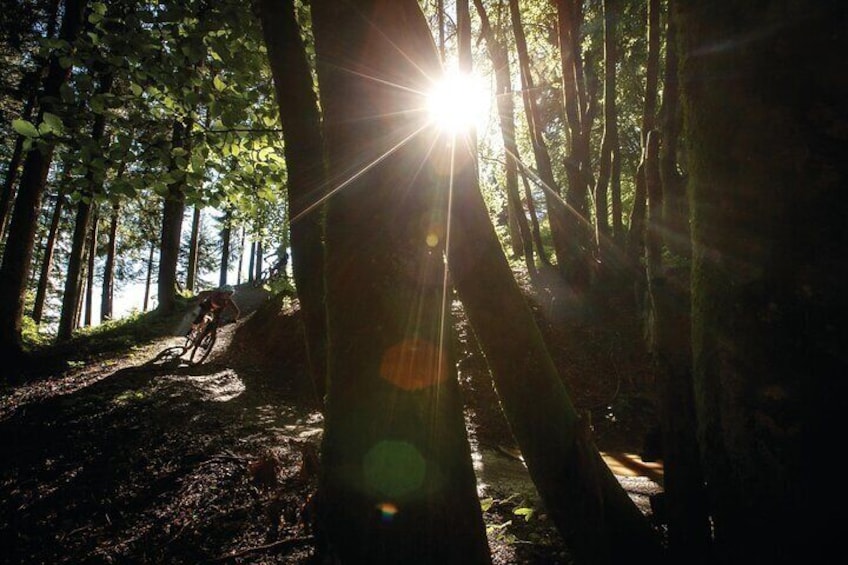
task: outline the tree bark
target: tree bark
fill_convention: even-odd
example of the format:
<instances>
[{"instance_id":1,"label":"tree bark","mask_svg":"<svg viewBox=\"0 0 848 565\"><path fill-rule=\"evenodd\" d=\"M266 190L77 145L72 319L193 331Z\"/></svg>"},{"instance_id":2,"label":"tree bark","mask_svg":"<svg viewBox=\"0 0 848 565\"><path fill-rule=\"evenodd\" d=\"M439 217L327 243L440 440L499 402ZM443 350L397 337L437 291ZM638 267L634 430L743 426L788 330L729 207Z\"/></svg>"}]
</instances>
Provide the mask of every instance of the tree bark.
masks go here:
<instances>
[{"instance_id":1,"label":"tree bark","mask_svg":"<svg viewBox=\"0 0 848 565\"><path fill-rule=\"evenodd\" d=\"M91 227L89 231L87 258L85 302L84 327L92 326L93 314L93 287L95 275L95 264L97 248L98 232L98 224L99 218L98 209L95 205L92 215Z\"/></svg>"},{"instance_id":2,"label":"tree bark","mask_svg":"<svg viewBox=\"0 0 848 565\"><path fill-rule=\"evenodd\" d=\"M145 284L145 290L143 302L143 311L147 312L149 308L149 302L151 291L153 273L154 263L154 255L156 247L156 242L151 241L149 251L147 263L147 272Z\"/></svg>"},{"instance_id":3,"label":"tree bark","mask_svg":"<svg viewBox=\"0 0 848 565\"><path fill-rule=\"evenodd\" d=\"M33 309L32 316L36 324L41 324L50 277L52 271L56 240L58 233L65 200L65 196L61 189L57 192L55 208L53 212L44 250Z\"/></svg>"},{"instance_id":4,"label":"tree bark","mask_svg":"<svg viewBox=\"0 0 848 565\"><path fill-rule=\"evenodd\" d=\"M449 182L430 155L435 133L424 116L409 111L422 105L421 93L441 74L437 50L416 0L362 0L354 2L323 1L313 2L313 19L319 58L318 72L331 179L361 172L328 200L326 230L328 381L320 489L327 540L343 563L490 563L463 417L448 321L450 300L444 260Z\"/></svg>"},{"instance_id":5,"label":"tree bark","mask_svg":"<svg viewBox=\"0 0 848 565\"><path fill-rule=\"evenodd\" d=\"M603 262L604 246L600 239L610 235L608 198L613 170L613 163L618 144L616 93L617 42L615 28L618 17L618 6L615 0L603 0L604 38L604 126L600 156L599 172L595 189L597 243ZM613 217L618 213L618 222L613 219L613 227L620 227L620 193L617 200L613 196ZM613 238L617 234L613 230Z\"/></svg>"},{"instance_id":6,"label":"tree bark","mask_svg":"<svg viewBox=\"0 0 848 565\"><path fill-rule=\"evenodd\" d=\"M186 278L186 290L189 292L195 292L199 255L199 245L201 222L201 209L200 205L195 205L193 213L190 239L189 244L189 253Z\"/></svg>"},{"instance_id":7,"label":"tree bark","mask_svg":"<svg viewBox=\"0 0 848 565\"><path fill-rule=\"evenodd\" d=\"M844 287L848 268L848 201L845 197L845 180L848 176L844 131L848 87L840 70L848 45L845 4L778 0L753 4L739 0L712 4L677 2L693 237L692 296L692 350L699 439L712 510L719 561L725 563L826 561L844 546L842 521L820 511L822 500L831 508L844 508L847 495L826 478L828 463L816 458L843 441L847 366L844 350L848 304Z\"/></svg>"},{"instance_id":8,"label":"tree bark","mask_svg":"<svg viewBox=\"0 0 848 565\"><path fill-rule=\"evenodd\" d=\"M23 353L21 333L27 278L30 269L38 215L55 144L48 142L42 147L35 147L29 151L25 160L13 215L9 227L5 250L0 268L0 293L4 298L0 303L0 357L10 361L20 358ZM63 68L57 56L51 55L42 90L41 107L38 122L45 111L53 110L54 100L60 99L60 88L69 76L70 68ZM80 29L87 0L67 0L65 6L59 37L72 44Z\"/></svg>"},{"instance_id":9,"label":"tree bark","mask_svg":"<svg viewBox=\"0 0 848 565\"><path fill-rule=\"evenodd\" d=\"M168 193L164 200L163 209L162 236L161 235L157 293L158 301L157 310L164 314L171 314L176 309L177 267L180 249L182 223L185 210L185 182L183 176L183 180L177 180L169 184ZM190 153L191 143L190 136L193 125L193 118L175 118L173 125L171 148L184 148ZM176 171L176 164L171 164L170 171Z\"/></svg>"},{"instance_id":10,"label":"tree bark","mask_svg":"<svg viewBox=\"0 0 848 565\"><path fill-rule=\"evenodd\" d=\"M590 262L593 254L590 249L591 224L588 211L588 195L591 177L590 160L589 131L585 129L585 90L583 86L582 58L579 39L580 16L573 0L554 0L556 7L559 45L560 49L563 98L563 104L571 136L570 151L565 163L569 187L566 196L569 212L565 226L568 248L561 268L574 292L581 295L587 291L590 283Z\"/></svg>"},{"instance_id":11,"label":"tree bark","mask_svg":"<svg viewBox=\"0 0 848 565\"><path fill-rule=\"evenodd\" d=\"M506 168L505 173L509 215L513 218L518 229L511 231L511 238L515 251L523 255L528 272L533 275L536 271L533 253L533 236L522 205L518 187L518 162L520 162L520 154L515 137L515 119L510 67L508 53L505 46L495 35L481 0L473 0L481 21L481 32L486 41L490 58L495 71L496 87L496 97L499 121L505 152Z\"/></svg>"},{"instance_id":12,"label":"tree bark","mask_svg":"<svg viewBox=\"0 0 848 565\"><path fill-rule=\"evenodd\" d=\"M68 260L67 272L62 301L62 308L57 333L57 340L68 340L77 326L79 312L78 307L83 286L83 274L92 215L96 217L95 195L102 192L105 171L96 171L90 163L85 176L85 189L78 204L72 246ZM106 119L104 114L95 114L90 139L101 156L105 145L109 144L105 135ZM101 73L98 94L110 93L114 76L109 72Z\"/></svg>"},{"instance_id":13,"label":"tree bark","mask_svg":"<svg viewBox=\"0 0 848 565\"><path fill-rule=\"evenodd\" d=\"M219 277L219 287L222 287L227 284L228 278L230 252L232 229L232 211L228 208L226 211L221 232L222 245L221 260L221 267Z\"/></svg>"},{"instance_id":14,"label":"tree bark","mask_svg":"<svg viewBox=\"0 0 848 565\"><path fill-rule=\"evenodd\" d=\"M537 177L545 196L553 245L558 268L561 272L566 262L569 243L567 237L568 211L560 202L561 191L554 178L549 152L542 131L543 126L535 97L535 89L520 12L517 0L509 0L512 27L517 49L524 107L537 170ZM522 166L526 175L529 172Z\"/></svg>"},{"instance_id":15,"label":"tree bark","mask_svg":"<svg viewBox=\"0 0 848 565\"><path fill-rule=\"evenodd\" d=\"M326 192L326 178L321 120L305 48L295 16L292 0L283 1L261 0L259 6L281 118L288 175L288 200L290 204L290 226L293 278L300 302L309 365L317 399L322 402L326 391L326 318L324 288L323 203Z\"/></svg>"},{"instance_id":16,"label":"tree bark","mask_svg":"<svg viewBox=\"0 0 848 565\"><path fill-rule=\"evenodd\" d=\"M113 319L114 282L114 275L117 244L117 236L120 213L121 209L119 201L114 200L112 206L109 231L101 292L101 299L100 318L101 322ZM123 163L120 170L123 171ZM118 177L122 176L120 171Z\"/></svg>"}]
</instances>

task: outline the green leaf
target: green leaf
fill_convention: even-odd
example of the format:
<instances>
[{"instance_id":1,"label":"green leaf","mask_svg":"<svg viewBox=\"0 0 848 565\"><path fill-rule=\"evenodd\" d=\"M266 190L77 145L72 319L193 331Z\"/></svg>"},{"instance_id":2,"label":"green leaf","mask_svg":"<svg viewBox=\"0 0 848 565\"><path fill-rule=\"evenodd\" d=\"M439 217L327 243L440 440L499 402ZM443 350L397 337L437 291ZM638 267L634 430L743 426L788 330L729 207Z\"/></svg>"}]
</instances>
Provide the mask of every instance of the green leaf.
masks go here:
<instances>
[{"instance_id":1,"label":"green leaf","mask_svg":"<svg viewBox=\"0 0 848 565\"><path fill-rule=\"evenodd\" d=\"M220 77L216 75L213 80L213 84L217 91L222 91L226 88L226 84Z\"/></svg>"},{"instance_id":2,"label":"green leaf","mask_svg":"<svg viewBox=\"0 0 848 565\"><path fill-rule=\"evenodd\" d=\"M143 92L143 91L142 87L135 83L130 83L130 89L134 96L141 96Z\"/></svg>"},{"instance_id":3,"label":"green leaf","mask_svg":"<svg viewBox=\"0 0 848 565\"><path fill-rule=\"evenodd\" d=\"M529 521L534 514L534 510L532 508L522 507L514 509L513 514L520 516L524 516L525 521Z\"/></svg>"},{"instance_id":4,"label":"green leaf","mask_svg":"<svg viewBox=\"0 0 848 565\"><path fill-rule=\"evenodd\" d=\"M11 122L13 127L17 133L28 138L33 138L39 136L39 132L37 128L30 122L26 120L20 119L16 119Z\"/></svg>"},{"instance_id":5,"label":"green leaf","mask_svg":"<svg viewBox=\"0 0 848 565\"><path fill-rule=\"evenodd\" d=\"M96 24L103 20L103 15L93 12L88 17L88 22L92 24Z\"/></svg>"},{"instance_id":6,"label":"green leaf","mask_svg":"<svg viewBox=\"0 0 848 565\"><path fill-rule=\"evenodd\" d=\"M487 497L487 498L480 500L481 508L482 512L487 512L492 506L495 500L491 497Z\"/></svg>"},{"instance_id":7,"label":"green leaf","mask_svg":"<svg viewBox=\"0 0 848 565\"><path fill-rule=\"evenodd\" d=\"M62 134L64 130L64 125L62 119L58 116L54 114L48 112L44 112L42 117L44 124L46 124L49 129L49 131L58 135Z\"/></svg>"},{"instance_id":8,"label":"green leaf","mask_svg":"<svg viewBox=\"0 0 848 565\"><path fill-rule=\"evenodd\" d=\"M98 95L91 98L89 102L91 108L94 112L98 114L102 114L105 110L105 106L104 99Z\"/></svg>"},{"instance_id":9,"label":"green leaf","mask_svg":"<svg viewBox=\"0 0 848 565\"><path fill-rule=\"evenodd\" d=\"M68 56L64 56L59 58L59 62L60 66L64 69L68 69L72 67L74 63L74 61L73 57Z\"/></svg>"}]
</instances>

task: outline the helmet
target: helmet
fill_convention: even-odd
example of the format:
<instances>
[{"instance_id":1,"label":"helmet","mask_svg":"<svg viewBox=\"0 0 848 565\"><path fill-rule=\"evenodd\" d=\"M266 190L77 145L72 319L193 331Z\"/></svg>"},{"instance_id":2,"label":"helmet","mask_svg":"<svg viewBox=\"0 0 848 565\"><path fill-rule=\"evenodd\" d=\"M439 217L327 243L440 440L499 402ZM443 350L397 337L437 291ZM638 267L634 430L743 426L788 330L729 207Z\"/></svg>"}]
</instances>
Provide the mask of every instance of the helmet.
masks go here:
<instances>
[{"instance_id":1,"label":"helmet","mask_svg":"<svg viewBox=\"0 0 848 565\"><path fill-rule=\"evenodd\" d=\"M233 286L228 284L221 287L220 290L228 294L234 294L235 290Z\"/></svg>"}]
</instances>

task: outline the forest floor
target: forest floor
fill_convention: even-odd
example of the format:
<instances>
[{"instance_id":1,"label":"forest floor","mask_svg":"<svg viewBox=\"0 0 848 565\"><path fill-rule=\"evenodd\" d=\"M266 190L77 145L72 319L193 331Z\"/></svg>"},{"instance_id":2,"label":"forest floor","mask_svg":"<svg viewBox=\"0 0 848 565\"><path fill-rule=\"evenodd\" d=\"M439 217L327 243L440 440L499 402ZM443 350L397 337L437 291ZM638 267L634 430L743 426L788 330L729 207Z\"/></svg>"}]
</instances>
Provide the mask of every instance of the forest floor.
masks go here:
<instances>
[{"instance_id":1,"label":"forest floor","mask_svg":"<svg viewBox=\"0 0 848 565\"><path fill-rule=\"evenodd\" d=\"M0 387L0 563L313 563L316 548L304 511L315 484L322 419L308 385L296 302L244 284L235 295L243 314L237 325L224 326L211 357L198 366L178 361L155 363L156 353L179 342L187 316L166 336L124 351L73 364L73 368L41 374L20 385ZM596 444L630 496L650 519L654 519L648 497L662 491L662 463L645 463L639 458L644 438L655 422L649 360L644 350L639 323L626 300L594 306L573 300L547 276L532 282L525 276L519 278L577 409L590 415ZM460 377L466 401L466 417L493 561L498 565L513 563L570 563L567 550L548 519L499 408L483 359L458 302L454 302Z\"/></svg>"}]
</instances>

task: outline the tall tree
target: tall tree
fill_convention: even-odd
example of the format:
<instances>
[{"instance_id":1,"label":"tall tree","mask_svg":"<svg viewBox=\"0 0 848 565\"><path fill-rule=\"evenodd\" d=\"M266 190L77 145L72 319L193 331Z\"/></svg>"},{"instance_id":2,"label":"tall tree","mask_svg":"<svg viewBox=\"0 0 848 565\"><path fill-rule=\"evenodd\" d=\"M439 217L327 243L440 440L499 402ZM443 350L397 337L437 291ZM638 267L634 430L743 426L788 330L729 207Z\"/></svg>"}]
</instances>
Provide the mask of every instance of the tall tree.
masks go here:
<instances>
[{"instance_id":1,"label":"tall tree","mask_svg":"<svg viewBox=\"0 0 848 565\"><path fill-rule=\"evenodd\" d=\"M195 289L197 276L201 227L201 209L200 205L195 205L193 213L189 243L189 253L186 278L186 290L192 293Z\"/></svg>"},{"instance_id":2,"label":"tall tree","mask_svg":"<svg viewBox=\"0 0 848 565\"><path fill-rule=\"evenodd\" d=\"M114 291L114 277L118 230L121 208L120 201L116 199L112 203L107 242L106 247L106 255L102 278L101 295L100 318L101 322L113 319Z\"/></svg>"},{"instance_id":3,"label":"tall tree","mask_svg":"<svg viewBox=\"0 0 848 565\"><path fill-rule=\"evenodd\" d=\"M568 247L561 268L574 291L581 293L588 289L590 274L589 264L591 259L588 202L588 194L592 176L590 166L590 143L585 100L585 94L580 37L581 12L578 7L578 3L571 0L553 0L556 7L558 39L560 53L563 105L570 133L570 150L565 162L569 188L566 197L570 213L566 217L565 231Z\"/></svg>"},{"instance_id":4,"label":"tall tree","mask_svg":"<svg viewBox=\"0 0 848 565\"><path fill-rule=\"evenodd\" d=\"M617 48L616 23L618 16L618 5L616 0L604 0L603 5L604 51L604 126L600 156L599 174L594 190L594 198L596 205L596 228L599 239L610 234L608 199L611 195L612 205L612 236L617 243L623 243L620 176L621 172L621 165L617 123L618 117L616 100L617 92L616 86ZM599 251L603 252L604 247L599 240Z\"/></svg>"},{"instance_id":5,"label":"tall tree","mask_svg":"<svg viewBox=\"0 0 848 565\"><path fill-rule=\"evenodd\" d=\"M75 321L78 316L77 306L81 296L84 266L89 238L93 223L92 218L96 218L96 196L102 192L105 172L102 168L95 167L95 160L104 153L104 145L108 144L106 134L106 115L101 112L95 115L89 140L93 158L88 162L83 191L77 206L77 212L62 301L62 307L56 339L64 340L69 338L76 327ZM111 91L114 75L107 71L101 73L98 94L106 94Z\"/></svg>"},{"instance_id":6,"label":"tall tree","mask_svg":"<svg viewBox=\"0 0 848 565\"><path fill-rule=\"evenodd\" d=\"M33 309L32 313L32 317L36 324L41 324L47 293L50 282L50 277L53 267L55 246L65 202L66 196L60 188L57 194L55 203L41 261L40 274L38 281Z\"/></svg>"},{"instance_id":7,"label":"tall tree","mask_svg":"<svg viewBox=\"0 0 848 565\"><path fill-rule=\"evenodd\" d=\"M561 192L559 186L554 178L550 155L543 133L544 126L536 98L536 89L531 70L530 60L519 7L517 0L509 0L511 22L518 56L522 95L532 148L535 159L538 181L543 189L547 206L551 235L558 267L561 271L567 260L569 245L567 237L568 209L562 205Z\"/></svg>"},{"instance_id":8,"label":"tall tree","mask_svg":"<svg viewBox=\"0 0 848 565\"><path fill-rule=\"evenodd\" d=\"M6 298L0 302L0 357L9 360L19 358L23 352L21 332L27 276L30 270L38 215L55 144L52 140L33 148L26 155L14 211L10 225L0 273L0 294ZM41 92L40 108L38 122L53 109L60 97L60 89L70 75L70 66L65 67L59 59L64 56L55 51L51 56ZM82 24L87 0L66 0L59 38L72 46Z\"/></svg>"},{"instance_id":9,"label":"tall tree","mask_svg":"<svg viewBox=\"0 0 848 565\"><path fill-rule=\"evenodd\" d=\"M519 230L512 230L511 238L513 247L523 254L529 274L536 273L533 252L533 236L522 205L518 185L518 164L520 160L520 154L515 136L515 123L514 106L508 50L503 42L499 40L491 26L488 16L481 0L473 0L481 21L481 34L485 38L488 51L495 72L496 88L495 94L506 164L505 171L508 212Z\"/></svg>"},{"instance_id":10,"label":"tall tree","mask_svg":"<svg viewBox=\"0 0 848 565\"><path fill-rule=\"evenodd\" d=\"M322 201L326 192L326 176L320 115L305 47L295 15L295 6L292 0L277 1L260 0L259 7L283 130L285 156L287 167L293 278L300 302L310 370L317 398L323 399L326 389L326 332L324 286L323 211Z\"/></svg>"},{"instance_id":11,"label":"tall tree","mask_svg":"<svg viewBox=\"0 0 848 565\"><path fill-rule=\"evenodd\" d=\"M219 288L227 284L229 268L230 251L232 228L232 211L228 206L225 212L221 234L222 247L221 256L221 264L219 276Z\"/></svg>"},{"instance_id":12,"label":"tall tree","mask_svg":"<svg viewBox=\"0 0 848 565\"><path fill-rule=\"evenodd\" d=\"M327 539L343 562L486 563L490 561L471 462L449 334L449 299L444 260L447 182L429 153L434 140L424 115L414 112L424 102L420 95L441 72L437 50L416 0L324 0L313 3L313 18L319 64L318 72L330 177L351 180L328 200L326 228L328 383L320 488Z\"/></svg>"},{"instance_id":13,"label":"tall tree","mask_svg":"<svg viewBox=\"0 0 848 565\"><path fill-rule=\"evenodd\" d=\"M848 46L845 4L813 1L775 0L754 3L730 0L719 3L676 2L678 18L693 241L692 292L692 348L699 440L710 499L719 561L725 563L826 561L842 549L843 523L820 511L822 500L831 508L843 508L847 495L823 477L828 465L816 457L843 440L847 368L844 350L848 301L844 286L848 269L848 203L844 191L848 170L844 129L848 86L840 69Z\"/></svg>"},{"instance_id":14,"label":"tall tree","mask_svg":"<svg viewBox=\"0 0 848 565\"><path fill-rule=\"evenodd\" d=\"M164 314L168 314L174 311L176 307L177 269L180 247L183 218L185 211L185 176L181 173L176 157L172 157L170 168L174 175L168 185L167 193L164 198L157 293L158 303L157 310ZM171 154L175 156L179 152L191 153L191 131L195 121L190 117L174 118L171 140Z\"/></svg>"}]
</instances>

